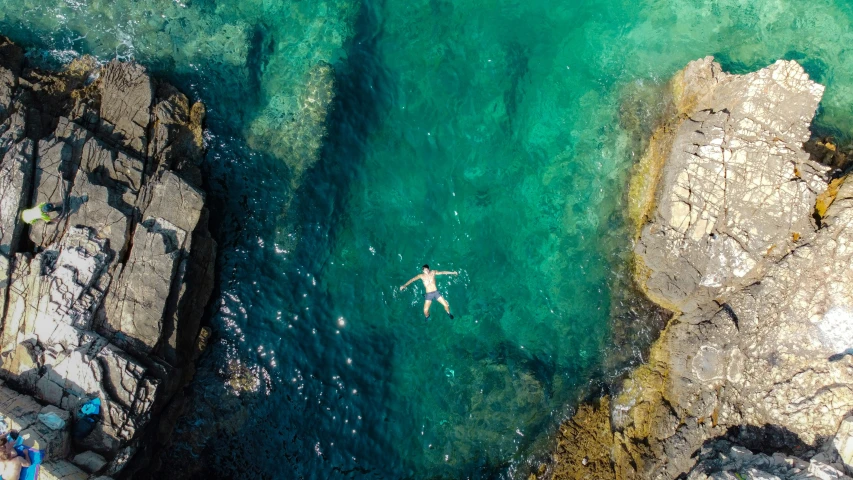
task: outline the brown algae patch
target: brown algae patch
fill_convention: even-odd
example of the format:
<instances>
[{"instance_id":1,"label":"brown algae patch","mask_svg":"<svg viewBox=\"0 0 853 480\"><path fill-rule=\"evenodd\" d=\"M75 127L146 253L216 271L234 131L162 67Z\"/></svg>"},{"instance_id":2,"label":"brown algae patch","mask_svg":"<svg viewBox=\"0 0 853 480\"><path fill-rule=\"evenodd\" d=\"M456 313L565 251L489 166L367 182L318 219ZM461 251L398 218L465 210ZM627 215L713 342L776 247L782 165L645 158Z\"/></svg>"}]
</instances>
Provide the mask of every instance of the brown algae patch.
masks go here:
<instances>
[{"instance_id":1,"label":"brown algae patch","mask_svg":"<svg viewBox=\"0 0 853 480\"><path fill-rule=\"evenodd\" d=\"M664 333L652 348L650 363L638 367L624 383L621 392L613 401L613 407L609 397L603 397L596 403L581 405L575 415L560 426L554 458L553 479L625 480L641 478L644 467L644 459L649 457L646 439L655 436L656 432L666 431L676 421L665 397L668 371L663 360L668 353ZM614 423L620 431L614 432Z\"/></svg>"},{"instance_id":2,"label":"brown algae patch","mask_svg":"<svg viewBox=\"0 0 853 480\"><path fill-rule=\"evenodd\" d=\"M616 478L611 458L614 438L610 421L610 405L609 398L605 397L600 400L599 405L581 405L577 412L571 419L560 426L553 475L554 480L574 479L607 480Z\"/></svg>"}]
</instances>

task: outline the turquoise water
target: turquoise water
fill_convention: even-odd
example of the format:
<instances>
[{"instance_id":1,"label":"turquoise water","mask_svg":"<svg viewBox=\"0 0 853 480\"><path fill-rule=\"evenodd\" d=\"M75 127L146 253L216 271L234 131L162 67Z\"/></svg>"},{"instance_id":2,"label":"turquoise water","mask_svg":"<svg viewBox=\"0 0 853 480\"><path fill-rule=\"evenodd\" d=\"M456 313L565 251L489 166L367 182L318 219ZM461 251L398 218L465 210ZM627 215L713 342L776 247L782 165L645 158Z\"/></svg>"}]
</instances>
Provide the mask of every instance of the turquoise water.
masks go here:
<instances>
[{"instance_id":1,"label":"turquoise water","mask_svg":"<svg viewBox=\"0 0 853 480\"><path fill-rule=\"evenodd\" d=\"M55 65L81 53L137 59L209 105L206 174L214 213L213 228L221 246L216 297L209 311L215 337L191 388L191 412L181 420L165 464L185 476L250 472L264 478L520 478L550 448L549 435L577 401L638 360L653 335L624 292L624 263L629 246L621 215L627 173L642 144L634 122L655 114L655 88L691 59L715 54L727 69L743 73L785 57L800 60L817 80L828 86L817 126L844 136L853 129L849 106L853 100L853 9L848 2L736 1L553 2L413 0L404 2L344 1L0 1L0 31L33 48L33 61ZM429 323L421 315L423 287L397 290L425 264L461 273L438 281L457 318L451 320L434 304Z\"/></svg>"}]
</instances>

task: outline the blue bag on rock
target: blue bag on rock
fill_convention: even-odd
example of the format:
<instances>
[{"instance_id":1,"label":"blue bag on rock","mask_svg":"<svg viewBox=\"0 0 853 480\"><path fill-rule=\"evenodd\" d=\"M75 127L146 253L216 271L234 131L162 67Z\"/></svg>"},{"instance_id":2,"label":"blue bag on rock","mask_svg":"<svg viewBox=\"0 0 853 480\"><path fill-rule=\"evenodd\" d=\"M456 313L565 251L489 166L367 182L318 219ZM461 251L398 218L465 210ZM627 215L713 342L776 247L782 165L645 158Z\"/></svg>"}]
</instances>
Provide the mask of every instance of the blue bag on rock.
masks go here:
<instances>
[{"instance_id":1,"label":"blue bag on rock","mask_svg":"<svg viewBox=\"0 0 853 480\"><path fill-rule=\"evenodd\" d=\"M100 412L101 402L99 398L93 398L81 406L78 413L78 419L74 424L72 430L72 437L76 439L82 439L89 435L94 429L100 416Z\"/></svg>"}]
</instances>

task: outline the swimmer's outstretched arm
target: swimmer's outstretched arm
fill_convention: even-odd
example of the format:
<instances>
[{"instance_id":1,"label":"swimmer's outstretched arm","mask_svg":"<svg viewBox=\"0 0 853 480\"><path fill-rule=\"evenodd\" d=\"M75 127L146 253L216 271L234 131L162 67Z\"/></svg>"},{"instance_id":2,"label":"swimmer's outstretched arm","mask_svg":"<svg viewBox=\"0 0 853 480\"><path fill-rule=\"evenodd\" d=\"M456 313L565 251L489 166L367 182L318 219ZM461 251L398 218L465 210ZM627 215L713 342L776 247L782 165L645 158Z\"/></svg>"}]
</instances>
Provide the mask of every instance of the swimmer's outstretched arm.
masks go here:
<instances>
[{"instance_id":1,"label":"swimmer's outstretched arm","mask_svg":"<svg viewBox=\"0 0 853 480\"><path fill-rule=\"evenodd\" d=\"M458 275L458 272L456 271L437 271L433 273L436 275Z\"/></svg>"},{"instance_id":2,"label":"swimmer's outstretched arm","mask_svg":"<svg viewBox=\"0 0 853 480\"><path fill-rule=\"evenodd\" d=\"M408 285L417 280L421 278L421 275L417 275L408 281L403 285L400 288L401 291L405 289Z\"/></svg>"}]
</instances>

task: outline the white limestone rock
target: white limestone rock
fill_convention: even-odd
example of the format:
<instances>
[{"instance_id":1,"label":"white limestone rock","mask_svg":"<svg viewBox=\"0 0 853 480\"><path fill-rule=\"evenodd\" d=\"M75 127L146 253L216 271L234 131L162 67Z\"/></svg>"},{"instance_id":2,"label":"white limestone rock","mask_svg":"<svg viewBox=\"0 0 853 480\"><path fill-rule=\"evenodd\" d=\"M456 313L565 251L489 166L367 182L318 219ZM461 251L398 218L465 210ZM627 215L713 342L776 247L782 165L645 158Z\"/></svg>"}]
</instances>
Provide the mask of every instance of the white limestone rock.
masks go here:
<instances>
[{"instance_id":1,"label":"white limestone rock","mask_svg":"<svg viewBox=\"0 0 853 480\"><path fill-rule=\"evenodd\" d=\"M816 448L833 436L842 459L853 456L847 422L836 436L839 423L853 410L853 245L853 180L844 180L818 225L814 218L816 197L828 189L827 168L810 159L801 146L810 137L809 126L824 89L810 80L797 62L780 61L760 71L744 75L726 75L709 58L689 64L684 75L685 89L692 91L697 103L677 132L658 187L655 210L641 233L635 251L645 277L638 278L652 299L679 312L663 333L650 361L653 377L664 379L661 387L634 381L612 404L615 428L650 452L642 478L674 479L690 471L697 462L694 454L707 442L747 427L766 430L764 440L789 448L803 444ZM746 457L734 450L720 450L717 473L698 472L710 478L728 478L728 469L752 468L779 478L841 478L840 465L832 455L812 455L810 464L798 458ZM635 439L630 436L634 419L649 417L633 410L658 411L658 405L645 403L655 398L681 422L674 432L659 428L657 417L639 429L649 435Z\"/></svg>"},{"instance_id":2,"label":"white limestone rock","mask_svg":"<svg viewBox=\"0 0 853 480\"><path fill-rule=\"evenodd\" d=\"M848 416L842 421L837 433L833 439L833 445L844 464L848 472L853 472L853 416Z\"/></svg>"},{"instance_id":3,"label":"white limestone rock","mask_svg":"<svg viewBox=\"0 0 853 480\"><path fill-rule=\"evenodd\" d=\"M79 406L92 397L101 398L102 414L90 436L75 441L75 448L93 451L80 461L101 455L110 466L95 467L117 473L132 459L140 432L156 418L158 431L169 432L171 417L157 418L157 412L179 393L189 377L201 315L212 290L216 244L207 231L207 214L199 167L203 154L201 135L204 106L193 104L172 86L152 81L140 65L115 61L105 66L89 65L67 71L59 78L25 66L24 52L0 36L0 316L0 379L7 381L0 391L0 413L38 444L49 447L51 461L42 468L42 478L86 478L86 474L64 460L71 448L68 431L77 419ZM20 211L46 201L58 207L51 222L25 226L19 219ZM56 433L36 419L40 411L61 416L67 427ZM96 83L83 90L85 77L95 72ZM68 90L53 88L54 81ZM27 234L32 243L21 241Z\"/></svg>"},{"instance_id":4,"label":"white limestone rock","mask_svg":"<svg viewBox=\"0 0 853 480\"><path fill-rule=\"evenodd\" d=\"M689 87L699 81L706 89L698 105L678 130L657 191L657 207L651 222L644 227L636 249L638 255L651 272L644 285L653 295L684 311L690 311L721 294L746 285L760 277L769 265L786 255L800 242L807 240L814 231L812 216L816 196L826 189L826 168L810 159L801 146L810 136L809 126L825 88L811 81L796 61L780 61L760 71L744 75L729 75L719 72L719 66L706 59L689 65L684 81Z\"/></svg>"}]
</instances>

